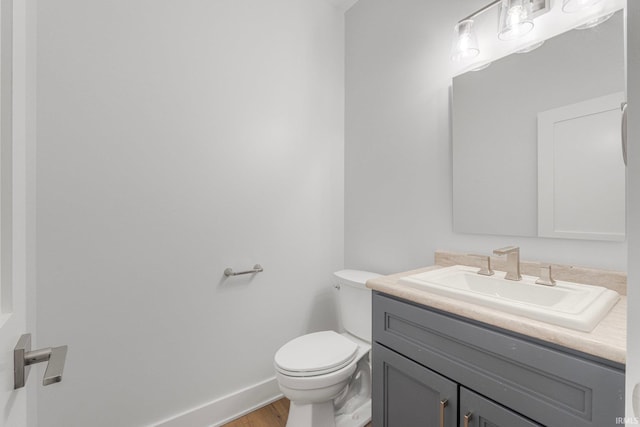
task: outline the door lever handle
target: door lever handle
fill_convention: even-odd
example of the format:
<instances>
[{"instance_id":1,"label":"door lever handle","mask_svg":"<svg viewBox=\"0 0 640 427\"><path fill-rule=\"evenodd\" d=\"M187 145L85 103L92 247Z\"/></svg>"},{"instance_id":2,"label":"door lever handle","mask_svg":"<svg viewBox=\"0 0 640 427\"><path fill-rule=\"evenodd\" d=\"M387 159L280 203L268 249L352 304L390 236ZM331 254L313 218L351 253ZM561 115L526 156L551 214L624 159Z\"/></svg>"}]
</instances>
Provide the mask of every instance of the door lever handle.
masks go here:
<instances>
[{"instance_id":1,"label":"door lever handle","mask_svg":"<svg viewBox=\"0 0 640 427\"><path fill-rule=\"evenodd\" d=\"M623 102L621 105L622 114L621 127L621 133L622 153L623 157L624 165L627 166L627 102Z\"/></svg>"},{"instance_id":2,"label":"door lever handle","mask_svg":"<svg viewBox=\"0 0 640 427\"><path fill-rule=\"evenodd\" d=\"M47 362L47 366L43 380L43 385L45 386L62 381L62 377L67 351L67 346L52 347L31 351L31 334L24 334L20 338L14 350L14 390L25 386L29 371L31 365L43 362Z\"/></svg>"}]
</instances>

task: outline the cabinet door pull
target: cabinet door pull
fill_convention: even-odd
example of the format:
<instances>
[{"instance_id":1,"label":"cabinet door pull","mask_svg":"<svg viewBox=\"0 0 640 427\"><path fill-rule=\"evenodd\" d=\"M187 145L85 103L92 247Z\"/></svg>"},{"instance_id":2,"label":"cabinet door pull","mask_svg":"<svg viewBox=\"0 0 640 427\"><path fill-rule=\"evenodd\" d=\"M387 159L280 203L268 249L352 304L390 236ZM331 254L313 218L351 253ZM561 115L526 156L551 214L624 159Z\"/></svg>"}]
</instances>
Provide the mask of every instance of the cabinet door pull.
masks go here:
<instances>
[{"instance_id":1,"label":"cabinet door pull","mask_svg":"<svg viewBox=\"0 0 640 427\"><path fill-rule=\"evenodd\" d=\"M446 399L444 399L440 401L440 427L444 427L445 425L444 421L445 415L445 409L448 405L448 400Z\"/></svg>"},{"instance_id":2,"label":"cabinet door pull","mask_svg":"<svg viewBox=\"0 0 640 427\"><path fill-rule=\"evenodd\" d=\"M469 427L469 423L472 418L472 412L468 412L464 417L464 427Z\"/></svg>"}]
</instances>

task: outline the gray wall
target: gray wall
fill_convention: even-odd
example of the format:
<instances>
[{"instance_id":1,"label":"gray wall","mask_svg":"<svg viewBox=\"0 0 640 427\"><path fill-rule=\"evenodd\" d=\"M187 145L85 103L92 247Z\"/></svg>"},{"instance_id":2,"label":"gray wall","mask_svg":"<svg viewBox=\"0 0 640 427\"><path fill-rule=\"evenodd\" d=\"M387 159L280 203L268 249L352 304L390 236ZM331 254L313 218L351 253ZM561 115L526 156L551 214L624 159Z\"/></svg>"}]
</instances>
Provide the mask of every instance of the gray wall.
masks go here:
<instances>
[{"instance_id":1,"label":"gray wall","mask_svg":"<svg viewBox=\"0 0 640 427\"><path fill-rule=\"evenodd\" d=\"M148 0L64 0L38 3L37 291L38 343L70 345L64 381L54 387L38 388L40 427L117 427L149 425L273 377L273 354L285 341L307 332L336 326L331 272L343 268L343 14L330 2L311 0L186 0L177 2ZM257 276L223 280L224 268L246 269L260 262L266 270Z\"/></svg>"},{"instance_id":2,"label":"gray wall","mask_svg":"<svg viewBox=\"0 0 640 427\"><path fill-rule=\"evenodd\" d=\"M451 65L449 58L453 25L460 19L487 3L480 0L456 0L444 2L416 0L361 0L346 13L345 250L345 263L347 267L390 273L426 265L432 262L434 250L441 249L489 254L493 248L508 244L521 245L523 259L566 263L621 270L626 270L627 243L556 240L552 239L469 235L454 233L452 227L452 180L450 107Z\"/></svg>"}]
</instances>

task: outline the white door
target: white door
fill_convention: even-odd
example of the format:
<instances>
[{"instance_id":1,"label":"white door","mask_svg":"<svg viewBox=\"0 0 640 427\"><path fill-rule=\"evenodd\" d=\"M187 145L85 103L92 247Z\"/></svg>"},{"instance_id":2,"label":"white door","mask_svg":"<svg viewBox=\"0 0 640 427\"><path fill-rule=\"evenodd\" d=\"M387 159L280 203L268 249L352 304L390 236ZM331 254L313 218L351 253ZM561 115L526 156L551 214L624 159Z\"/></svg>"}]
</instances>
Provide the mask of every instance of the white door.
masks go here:
<instances>
[{"instance_id":1,"label":"white door","mask_svg":"<svg viewBox=\"0 0 640 427\"><path fill-rule=\"evenodd\" d=\"M38 385L36 378L30 378L26 387L14 391L14 372L13 349L22 334L30 332L27 328L27 312L30 307L27 298L28 283L33 279L33 269L30 255L33 251L33 213L32 192L29 186L33 180L26 178L33 169L27 160L29 152L27 132L30 115L28 111L34 105L28 100L34 93L33 85L28 85L27 60L27 45L33 46L27 34L27 11L27 0L0 0L0 171L0 372L0 425L7 427L27 427L28 408L35 403L27 396L34 394L29 390ZM32 369L30 377L36 377L37 370Z\"/></svg>"}]
</instances>

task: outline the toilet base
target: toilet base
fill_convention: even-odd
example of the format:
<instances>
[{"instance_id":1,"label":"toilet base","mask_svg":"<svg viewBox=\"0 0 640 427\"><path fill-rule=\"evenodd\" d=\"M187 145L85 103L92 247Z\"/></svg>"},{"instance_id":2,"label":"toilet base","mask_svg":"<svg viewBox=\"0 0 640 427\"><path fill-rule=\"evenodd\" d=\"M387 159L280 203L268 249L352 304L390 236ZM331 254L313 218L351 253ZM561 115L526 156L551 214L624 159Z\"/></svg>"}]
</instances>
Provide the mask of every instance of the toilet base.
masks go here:
<instances>
[{"instance_id":1,"label":"toilet base","mask_svg":"<svg viewBox=\"0 0 640 427\"><path fill-rule=\"evenodd\" d=\"M333 402L331 401L320 403L314 403L300 404L291 401L286 427L336 427L334 415L334 411Z\"/></svg>"},{"instance_id":2,"label":"toilet base","mask_svg":"<svg viewBox=\"0 0 640 427\"><path fill-rule=\"evenodd\" d=\"M364 427L371 419L371 400L367 399L366 401L352 412L335 416L334 411L334 406L332 401L320 403L306 404L298 404L294 402L290 403L289 415L287 420L286 427Z\"/></svg>"},{"instance_id":3,"label":"toilet base","mask_svg":"<svg viewBox=\"0 0 640 427\"><path fill-rule=\"evenodd\" d=\"M371 421L371 400L367 399L363 404L354 411L352 413L339 415L335 419L335 427L363 427Z\"/></svg>"}]
</instances>

